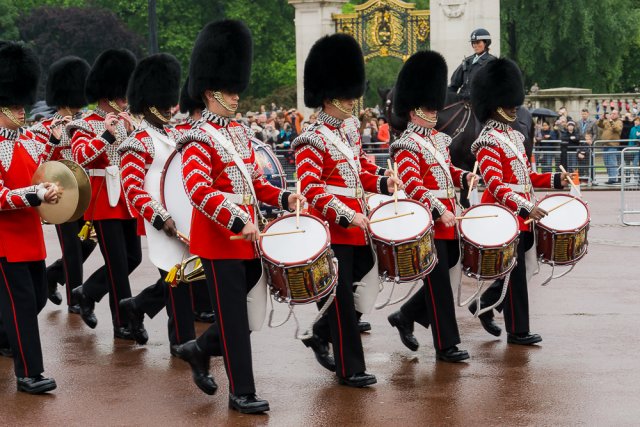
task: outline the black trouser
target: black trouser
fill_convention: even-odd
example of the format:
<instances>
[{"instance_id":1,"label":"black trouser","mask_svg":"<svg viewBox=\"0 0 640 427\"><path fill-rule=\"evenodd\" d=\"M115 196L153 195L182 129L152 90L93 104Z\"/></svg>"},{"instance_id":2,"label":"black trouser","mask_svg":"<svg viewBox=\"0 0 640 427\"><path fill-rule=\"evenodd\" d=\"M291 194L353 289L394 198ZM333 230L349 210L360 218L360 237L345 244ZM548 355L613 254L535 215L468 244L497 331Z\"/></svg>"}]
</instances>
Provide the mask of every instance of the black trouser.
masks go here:
<instances>
[{"instance_id":1,"label":"black trouser","mask_svg":"<svg viewBox=\"0 0 640 427\"><path fill-rule=\"evenodd\" d=\"M251 394L255 393L255 387L252 364L251 345L247 309L247 295L260 278L262 271L260 260L212 260L201 258L213 306L216 313L216 320L197 340L198 345L208 356L223 355L231 393L238 395Z\"/></svg>"},{"instance_id":2,"label":"black trouser","mask_svg":"<svg viewBox=\"0 0 640 427\"><path fill-rule=\"evenodd\" d=\"M110 305L114 327L128 326L128 319L125 314L120 312L119 303L120 299L131 297L131 291L128 277L141 262L141 248L140 237L136 235L137 225L135 219L122 220L118 219L110 220L95 220L94 225L102 254L105 261ZM100 281L94 280L83 285L83 293L93 299L93 295L100 294L104 291L100 286Z\"/></svg>"},{"instance_id":3,"label":"black trouser","mask_svg":"<svg viewBox=\"0 0 640 427\"><path fill-rule=\"evenodd\" d=\"M167 274L167 271L160 270L160 279L155 283L147 287L134 298L136 307L152 318L157 314L165 307L168 315L168 335L170 344L173 345L181 344L195 338L194 315L191 306L189 291L189 285L183 284L173 287L164 280Z\"/></svg>"},{"instance_id":4,"label":"black trouser","mask_svg":"<svg viewBox=\"0 0 640 427\"><path fill-rule=\"evenodd\" d=\"M511 273L509 286L504 300L496 309L500 311L504 310L505 327L510 334L529 333L529 309L525 257L526 251L530 249L534 243L534 237L532 232L521 232L519 242L517 248L517 264ZM494 304L500 297L504 280L497 280L484 292L481 298L481 306L484 307ZM493 316L492 311L485 314L489 317Z\"/></svg>"},{"instance_id":5,"label":"black trouser","mask_svg":"<svg viewBox=\"0 0 640 427\"><path fill-rule=\"evenodd\" d=\"M0 347L13 349L14 369L16 377L34 377L44 372L42 351L37 316L45 305L47 300L46 270L44 261L24 262L9 262L4 258L0 258L0 312L3 316L0 320Z\"/></svg>"},{"instance_id":6,"label":"black trouser","mask_svg":"<svg viewBox=\"0 0 640 427\"><path fill-rule=\"evenodd\" d=\"M427 328L431 325L433 340L435 349L441 351L461 343L455 313L455 304L448 270L457 264L459 256L459 240L451 240L435 239L435 245L438 258L438 262L432 272L423 280L424 284L401 308L401 312L409 319Z\"/></svg>"},{"instance_id":7,"label":"black trouser","mask_svg":"<svg viewBox=\"0 0 640 427\"><path fill-rule=\"evenodd\" d=\"M213 310L211 302L211 298L209 294L209 289L207 285L205 280L201 280L188 285L191 300L192 310L197 313L212 312Z\"/></svg>"},{"instance_id":8,"label":"black trouser","mask_svg":"<svg viewBox=\"0 0 640 427\"><path fill-rule=\"evenodd\" d=\"M357 324L357 316L354 304L353 291L353 283L361 280L370 270L374 264L372 252L370 246L331 245L338 262L338 280L336 297L330 307L313 327L314 333L324 340L332 343L336 365L336 374L344 378L356 374L364 372L366 369L361 338ZM323 306L328 296L318 303L319 308Z\"/></svg>"},{"instance_id":9,"label":"black trouser","mask_svg":"<svg viewBox=\"0 0 640 427\"><path fill-rule=\"evenodd\" d=\"M66 284L67 305L71 305L71 291L77 287L82 285L83 277L83 264L93 251L96 245L94 241L90 239L83 241L77 236L84 223L84 219L80 220L56 225L56 229L61 247L62 254L62 258L54 262L51 266L47 267L47 277L56 283L62 284Z\"/></svg>"}]
</instances>

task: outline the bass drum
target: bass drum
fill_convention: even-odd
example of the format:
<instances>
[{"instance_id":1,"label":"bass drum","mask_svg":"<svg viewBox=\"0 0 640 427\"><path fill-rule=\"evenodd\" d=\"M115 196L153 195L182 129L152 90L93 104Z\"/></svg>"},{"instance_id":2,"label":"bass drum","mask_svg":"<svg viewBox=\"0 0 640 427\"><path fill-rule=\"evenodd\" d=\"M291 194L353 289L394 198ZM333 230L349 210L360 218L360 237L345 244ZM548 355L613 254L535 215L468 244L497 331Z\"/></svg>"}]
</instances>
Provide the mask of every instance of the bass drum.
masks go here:
<instances>
[{"instance_id":1,"label":"bass drum","mask_svg":"<svg viewBox=\"0 0 640 427\"><path fill-rule=\"evenodd\" d=\"M256 162L260 171L265 177L268 182L277 187L282 189L286 189L286 175L282 166L270 146L255 138L252 140L252 144L256 158ZM279 212L279 208L262 203L259 204L263 215L268 218L275 218Z\"/></svg>"},{"instance_id":2,"label":"bass drum","mask_svg":"<svg viewBox=\"0 0 640 427\"><path fill-rule=\"evenodd\" d=\"M188 238L190 235L190 231L193 208L189 198L184 188L181 169L181 154L175 150L167 159L162 172L160 193L161 191L161 202L163 206L170 214L176 225L178 232Z\"/></svg>"}]
</instances>

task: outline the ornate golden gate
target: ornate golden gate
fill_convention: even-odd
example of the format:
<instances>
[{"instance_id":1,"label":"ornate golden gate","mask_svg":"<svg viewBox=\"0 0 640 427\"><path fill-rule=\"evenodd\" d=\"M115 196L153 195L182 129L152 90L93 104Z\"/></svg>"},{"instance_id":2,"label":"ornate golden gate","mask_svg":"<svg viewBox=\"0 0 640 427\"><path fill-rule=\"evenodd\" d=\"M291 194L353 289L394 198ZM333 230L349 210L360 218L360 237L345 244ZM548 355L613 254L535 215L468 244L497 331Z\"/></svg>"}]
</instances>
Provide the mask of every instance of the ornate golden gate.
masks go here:
<instances>
[{"instance_id":1,"label":"ornate golden gate","mask_svg":"<svg viewBox=\"0 0 640 427\"><path fill-rule=\"evenodd\" d=\"M361 5L355 7L355 13L339 14L332 15L336 26L336 31L352 35L362 47L366 61L376 57L395 57L405 61L416 51L428 48L430 29L429 18L430 10L416 10L414 3L408 3L398 0L371 0Z\"/></svg>"}]
</instances>

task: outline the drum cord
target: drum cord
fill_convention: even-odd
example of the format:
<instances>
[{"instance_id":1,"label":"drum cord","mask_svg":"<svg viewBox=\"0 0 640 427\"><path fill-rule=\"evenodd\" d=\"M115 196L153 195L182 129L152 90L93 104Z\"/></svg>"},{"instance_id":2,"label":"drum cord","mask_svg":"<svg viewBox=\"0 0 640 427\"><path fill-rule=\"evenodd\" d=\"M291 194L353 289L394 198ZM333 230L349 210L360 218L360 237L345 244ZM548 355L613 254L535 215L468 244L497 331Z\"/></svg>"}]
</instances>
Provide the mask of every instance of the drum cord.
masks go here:
<instances>
[{"instance_id":1,"label":"drum cord","mask_svg":"<svg viewBox=\"0 0 640 427\"><path fill-rule=\"evenodd\" d=\"M383 303L375 306L375 310L379 310L385 307L397 304L405 300L410 297L419 281L414 281L406 295L396 300L391 301L395 287L399 282L393 280L392 283L393 283L392 288L387 300ZM380 280L380 286L382 290L383 284L386 280Z\"/></svg>"}]
</instances>

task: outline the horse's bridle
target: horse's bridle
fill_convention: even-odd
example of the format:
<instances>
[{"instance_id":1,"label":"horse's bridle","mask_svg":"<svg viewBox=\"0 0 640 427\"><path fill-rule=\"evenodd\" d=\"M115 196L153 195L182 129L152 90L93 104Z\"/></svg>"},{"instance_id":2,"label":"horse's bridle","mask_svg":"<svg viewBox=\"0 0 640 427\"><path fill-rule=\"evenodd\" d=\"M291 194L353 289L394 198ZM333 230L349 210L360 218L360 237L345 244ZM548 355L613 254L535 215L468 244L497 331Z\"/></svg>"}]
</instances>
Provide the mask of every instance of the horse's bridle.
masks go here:
<instances>
[{"instance_id":1,"label":"horse's bridle","mask_svg":"<svg viewBox=\"0 0 640 427\"><path fill-rule=\"evenodd\" d=\"M469 102L465 100L461 100L451 104L444 107L442 111L445 111L454 107L458 105L462 105L462 107L458 109L444 125L438 128L440 131L444 131L447 127L451 125L454 120L462 113L464 113L461 121L459 126L455 130L451 136L452 142L457 137L464 132L470 120L472 114L471 109Z\"/></svg>"}]
</instances>

